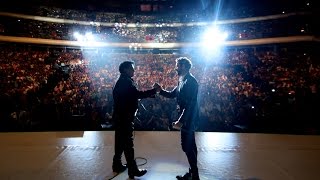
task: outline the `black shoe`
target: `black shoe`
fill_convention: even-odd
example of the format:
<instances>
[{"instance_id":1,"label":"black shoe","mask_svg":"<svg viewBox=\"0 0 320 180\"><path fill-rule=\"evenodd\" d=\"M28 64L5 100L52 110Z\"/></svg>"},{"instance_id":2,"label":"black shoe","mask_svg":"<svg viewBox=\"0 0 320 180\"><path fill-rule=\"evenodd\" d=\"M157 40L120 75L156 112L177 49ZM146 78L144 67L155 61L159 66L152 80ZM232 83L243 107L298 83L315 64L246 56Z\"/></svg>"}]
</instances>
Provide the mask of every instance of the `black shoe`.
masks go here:
<instances>
[{"instance_id":1,"label":"black shoe","mask_svg":"<svg viewBox=\"0 0 320 180\"><path fill-rule=\"evenodd\" d=\"M192 177L191 172L187 172L185 175L181 176L181 175L175 177L179 180L192 180Z\"/></svg>"},{"instance_id":2,"label":"black shoe","mask_svg":"<svg viewBox=\"0 0 320 180\"><path fill-rule=\"evenodd\" d=\"M127 167L124 165L120 164L116 165L114 163L112 167L113 171L113 172L118 173L124 172L125 171Z\"/></svg>"},{"instance_id":3,"label":"black shoe","mask_svg":"<svg viewBox=\"0 0 320 180\"><path fill-rule=\"evenodd\" d=\"M135 175L137 177L140 177L146 174L147 172L147 170L145 169L137 169L133 171L130 171L129 169L128 174L130 179L134 179Z\"/></svg>"}]
</instances>

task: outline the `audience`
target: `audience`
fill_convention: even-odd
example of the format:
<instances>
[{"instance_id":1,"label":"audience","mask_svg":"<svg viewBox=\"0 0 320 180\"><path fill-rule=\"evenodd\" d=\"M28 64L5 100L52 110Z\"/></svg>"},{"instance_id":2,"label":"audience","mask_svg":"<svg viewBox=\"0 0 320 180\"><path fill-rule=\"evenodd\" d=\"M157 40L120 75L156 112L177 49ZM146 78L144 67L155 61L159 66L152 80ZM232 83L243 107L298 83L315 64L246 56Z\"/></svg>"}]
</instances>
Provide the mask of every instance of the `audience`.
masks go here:
<instances>
[{"instance_id":1,"label":"audience","mask_svg":"<svg viewBox=\"0 0 320 180\"><path fill-rule=\"evenodd\" d=\"M1 112L2 130L73 130L78 129L97 130L102 129L102 124L112 123L108 115L112 115L112 100L111 91L117 77L117 68L119 63L130 58L136 62L136 72L134 77L140 89L150 89L153 83L158 82L166 89L174 88L177 76L176 72L171 68L178 56L186 56L193 59L194 67L191 71L199 79L200 89L199 94L201 118L199 130L206 131L241 131L246 130L264 132L305 133L317 130L316 118L320 116L316 109L319 98L319 64L312 62L310 54L301 53L289 50L277 53L265 49L257 50L253 56L250 48L241 50L233 49L227 50L221 62L204 62L203 59L184 54L153 54L112 53L102 50L78 50L74 49L62 50L37 48L32 46L28 47L7 46L2 48L0 66L2 75L1 84L1 93L5 102L12 105L8 106L2 105L6 111ZM171 130L171 122L177 119L177 113L168 109L174 109L174 102L160 97L152 99L141 100L136 125L138 130Z\"/></svg>"},{"instance_id":2,"label":"audience","mask_svg":"<svg viewBox=\"0 0 320 180\"><path fill-rule=\"evenodd\" d=\"M191 71L199 81L200 131L243 132L318 134L320 127L317 121L320 117L318 112L320 65L312 57L307 47L297 44L242 47L231 47L225 50L221 58L200 56L194 51L190 53L181 53L173 50L159 53L135 50L120 51L104 49L81 49L62 47L45 47L37 45L23 45L8 43L2 43L0 53L0 131L95 130L112 129L112 88L117 78L119 64L126 60L134 60L136 65L135 80L139 89L150 89L156 81L166 89L174 88L178 79L173 68L176 57L185 56L192 59L194 66ZM206 13L182 14L175 16L131 15L119 13L90 13L79 11L40 7L32 15L87 22L91 22L90 25L60 23L40 21L4 16L0 16L0 35L76 41L75 32L82 34L89 32L93 34L96 41L136 43L151 42L197 42L201 33L207 27L193 25L189 26L171 27L176 23L189 23L209 21L206 17ZM310 14L302 13L285 18L273 19L262 21L252 21L244 23L228 23L219 25L222 30L230 30L228 40L238 40L289 36L296 35L309 35L313 33L309 25ZM171 123L177 119L174 100L157 97L150 99L144 99L140 101L135 125L137 130L172 130ZM236 14L227 18L252 17L251 13ZM141 23L154 23L157 27L143 27ZM135 23L137 28L127 28L128 23ZM105 22L113 24L108 26L98 25Z\"/></svg>"}]
</instances>

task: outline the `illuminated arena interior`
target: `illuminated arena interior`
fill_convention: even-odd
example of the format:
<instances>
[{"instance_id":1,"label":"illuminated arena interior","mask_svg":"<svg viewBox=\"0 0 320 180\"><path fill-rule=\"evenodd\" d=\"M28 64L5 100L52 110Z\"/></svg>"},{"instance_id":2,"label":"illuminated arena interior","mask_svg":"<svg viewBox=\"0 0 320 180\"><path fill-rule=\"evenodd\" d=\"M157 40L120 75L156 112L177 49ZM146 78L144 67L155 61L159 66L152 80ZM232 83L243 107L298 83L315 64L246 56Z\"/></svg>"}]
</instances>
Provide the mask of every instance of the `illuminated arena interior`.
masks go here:
<instances>
[{"instance_id":1,"label":"illuminated arena interior","mask_svg":"<svg viewBox=\"0 0 320 180\"><path fill-rule=\"evenodd\" d=\"M132 1L111 10L98 8L92 5L83 6L81 1L71 9L70 4L50 1L34 4L13 4L2 7L0 14L1 66L1 103L2 131L93 130L112 129L112 101L111 90L118 76L117 68L120 62L131 59L135 61L137 70L135 77L139 90L150 89L153 83L158 82L169 91L175 86L177 78L174 71L174 59L180 56L190 57L194 64L192 72L200 82L199 102L201 109L201 117L198 131L279 133L308 134L319 133L318 113L319 87L318 36L316 27L312 20L311 3L303 0L298 4L279 3L268 11L269 6L258 5L250 1L246 4L233 4L228 1L208 1L206 6L193 6L176 12L174 8L185 7L196 2L164 1ZM136 125L136 130L172 130L170 123L176 119L176 112L169 109L173 109L176 102L158 97L141 100Z\"/></svg>"},{"instance_id":2,"label":"illuminated arena interior","mask_svg":"<svg viewBox=\"0 0 320 180\"><path fill-rule=\"evenodd\" d=\"M191 71L199 82L199 95L200 115L196 137L199 155L198 162L201 179L216 180L294 180L317 179L319 175L320 124L319 103L320 97L319 26L315 20L319 13L311 11L315 5L309 0L290 1L286 0L245 0L241 1L223 0L90 0L33 0L27 1L3 0L0 7L0 161L0 179L63 179L68 180L109 179L120 180L127 179L126 172L115 176L111 171L114 131L112 118L113 108L112 88L119 76L118 67L123 60L134 60L136 69L134 79L139 90L148 90L156 82L169 91L177 84L178 78L174 69L175 59L182 56L190 58L194 64ZM171 123L177 120L176 101L158 96L141 100L135 122L135 147L139 165L150 170L142 179L175 179L175 175L182 173L188 168L179 143L179 132L173 129Z\"/></svg>"}]
</instances>

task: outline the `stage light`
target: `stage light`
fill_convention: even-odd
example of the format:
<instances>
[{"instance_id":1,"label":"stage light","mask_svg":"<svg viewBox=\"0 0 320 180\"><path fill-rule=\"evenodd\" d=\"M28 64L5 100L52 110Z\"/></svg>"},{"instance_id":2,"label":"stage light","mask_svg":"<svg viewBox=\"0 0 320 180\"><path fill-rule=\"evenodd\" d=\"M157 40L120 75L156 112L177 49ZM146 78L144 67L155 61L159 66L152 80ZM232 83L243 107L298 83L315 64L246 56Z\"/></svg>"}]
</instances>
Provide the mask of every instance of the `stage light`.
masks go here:
<instances>
[{"instance_id":1,"label":"stage light","mask_svg":"<svg viewBox=\"0 0 320 180\"><path fill-rule=\"evenodd\" d=\"M94 37L92 33L91 32L87 32L85 35L87 41L94 41Z\"/></svg>"},{"instance_id":2,"label":"stage light","mask_svg":"<svg viewBox=\"0 0 320 180\"><path fill-rule=\"evenodd\" d=\"M227 32L223 32L220 30L215 26L210 26L204 31L200 37L201 42L200 43L201 48L200 48L199 52L199 56L201 56L202 61L208 63L219 63L223 60L224 50L224 46L223 48L224 43L228 36Z\"/></svg>"},{"instance_id":3,"label":"stage light","mask_svg":"<svg viewBox=\"0 0 320 180\"><path fill-rule=\"evenodd\" d=\"M83 41L83 36L78 32L74 32L74 34L73 34L77 41Z\"/></svg>"},{"instance_id":4,"label":"stage light","mask_svg":"<svg viewBox=\"0 0 320 180\"><path fill-rule=\"evenodd\" d=\"M209 27L204 33L202 39L203 46L206 48L212 49L217 47L221 46L226 39L227 39L228 35L226 32L221 32L218 28L214 27Z\"/></svg>"}]
</instances>

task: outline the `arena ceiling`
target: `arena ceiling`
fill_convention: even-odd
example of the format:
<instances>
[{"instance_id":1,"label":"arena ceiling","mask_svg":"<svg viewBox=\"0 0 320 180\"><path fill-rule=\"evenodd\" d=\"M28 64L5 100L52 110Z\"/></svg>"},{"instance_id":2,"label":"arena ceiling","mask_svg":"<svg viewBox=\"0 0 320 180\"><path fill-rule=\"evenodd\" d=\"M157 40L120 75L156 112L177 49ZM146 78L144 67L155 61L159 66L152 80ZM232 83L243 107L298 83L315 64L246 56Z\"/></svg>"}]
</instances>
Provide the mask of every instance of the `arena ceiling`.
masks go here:
<instances>
[{"instance_id":1,"label":"arena ceiling","mask_svg":"<svg viewBox=\"0 0 320 180\"><path fill-rule=\"evenodd\" d=\"M12 6L22 6L26 7L35 6L50 6L66 8L81 9L94 9L115 8L129 8L134 6L138 6L142 4L154 4L173 5L179 3L179 2L183 2L187 4L194 2L196 1L194 0L75 0L31 0L27 1L15 0L2 0L1 3L5 5Z\"/></svg>"},{"instance_id":2,"label":"arena ceiling","mask_svg":"<svg viewBox=\"0 0 320 180\"><path fill-rule=\"evenodd\" d=\"M283 7L287 9L294 6L298 7L302 6L312 0L294 0L296 1L288 0L75 0L27 0L23 1L19 0L1 0L1 7L11 8L15 8L19 7L26 8L38 6L58 7L62 8L83 10L100 11L114 11L137 12L141 12L143 8L147 8L146 12L161 12L190 11L212 11L217 10L218 6L221 12L222 10L228 8L228 9L232 8L236 10L240 8L237 7L245 7L249 9L259 10L260 9L264 10L269 9L271 10L276 8ZM151 4L151 10L148 10ZM154 11L154 7L157 9Z\"/></svg>"}]
</instances>

